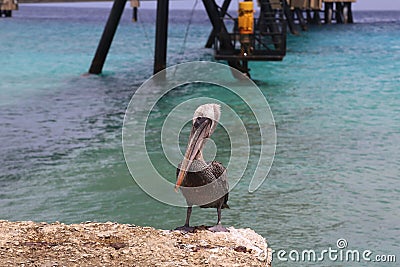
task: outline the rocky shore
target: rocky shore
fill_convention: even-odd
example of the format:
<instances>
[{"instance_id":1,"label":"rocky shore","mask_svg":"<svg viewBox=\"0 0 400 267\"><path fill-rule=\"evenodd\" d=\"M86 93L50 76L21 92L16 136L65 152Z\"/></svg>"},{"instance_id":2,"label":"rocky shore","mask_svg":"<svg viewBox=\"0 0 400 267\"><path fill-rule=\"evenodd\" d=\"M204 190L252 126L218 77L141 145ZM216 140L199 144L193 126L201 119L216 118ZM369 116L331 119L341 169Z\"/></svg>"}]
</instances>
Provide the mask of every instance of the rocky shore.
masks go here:
<instances>
[{"instance_id":1,"label":"rocky shore","mask_svg":"<svg viewBox=\"0 0 400 267\"><path fill-rule=\"evenodd\" d=\"M0 266L271 266L271 251L267 246L265 239L250 229L236 229L232 227L228 228L230 232L213 233L202 227L197 227L194 233L183 233L178 231L160 230L149 227L145 227L108 222L104 223L91 222L67 225L59 222L51 223L37 223L28 221L18 222L0 221Z\"/></svg>"}]
</instances>

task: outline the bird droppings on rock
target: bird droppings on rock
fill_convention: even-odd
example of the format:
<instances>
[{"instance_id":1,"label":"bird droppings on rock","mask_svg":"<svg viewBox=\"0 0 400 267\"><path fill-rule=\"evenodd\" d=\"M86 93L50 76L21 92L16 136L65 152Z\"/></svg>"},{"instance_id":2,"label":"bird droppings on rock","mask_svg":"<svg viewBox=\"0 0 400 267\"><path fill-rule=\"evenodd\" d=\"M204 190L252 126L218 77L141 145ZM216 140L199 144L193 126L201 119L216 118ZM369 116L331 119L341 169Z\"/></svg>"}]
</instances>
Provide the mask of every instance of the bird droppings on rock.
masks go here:
<instances>
[{"instance_id":1,"label":"bird droppings on rock","mask_svg":"<svg viewBox=\"0 0 400 267\"><path fill-rule=\"evenodd\" d=\"M228 232L213 233L200 227L193 233L183 233L179 231L159 230L153 228L108 222L104 223L89 222L68 225L58 222L53 223L17 222L0 221L0 266L271 266L271 251L267 246L265 239L250 229L237 229L230 227Z\"/></svg>"}]
</instances>

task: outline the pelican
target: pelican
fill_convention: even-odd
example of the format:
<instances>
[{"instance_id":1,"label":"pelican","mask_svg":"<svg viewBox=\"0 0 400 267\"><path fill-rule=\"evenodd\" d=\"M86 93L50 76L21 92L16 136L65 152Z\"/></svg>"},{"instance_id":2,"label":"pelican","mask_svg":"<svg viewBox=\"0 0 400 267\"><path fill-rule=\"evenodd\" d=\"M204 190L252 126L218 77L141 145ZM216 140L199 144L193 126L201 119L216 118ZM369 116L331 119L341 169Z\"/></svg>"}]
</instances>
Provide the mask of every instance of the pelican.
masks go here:
<instances>
[{"instance_id":1,"label":"pelican","mask_svg":"<svg viewBox=\"0 0 400 267\"><path fill-rule=\"evenodd\" d=\"M216 208L218 217L216 225L207 229L214 232L228 231L221 223L221 210L229 207L227 203L228 199L228 189L229 189L226 172L226 168L220 163L216 161L209 162L205 162L202 151L206 141L213 133L218 123L221 113L219 104L206 104L198 107L194 113L192 123L192 127L183 161L179 165L177 169L177 179L175 187L176 192L179 187L187 202L187 211L186 220L184 225L175 229L188 232L192 232L195 228L189 226L189 222L193 205L197 205L203 208Z\"/></svg>"}]
</instances>

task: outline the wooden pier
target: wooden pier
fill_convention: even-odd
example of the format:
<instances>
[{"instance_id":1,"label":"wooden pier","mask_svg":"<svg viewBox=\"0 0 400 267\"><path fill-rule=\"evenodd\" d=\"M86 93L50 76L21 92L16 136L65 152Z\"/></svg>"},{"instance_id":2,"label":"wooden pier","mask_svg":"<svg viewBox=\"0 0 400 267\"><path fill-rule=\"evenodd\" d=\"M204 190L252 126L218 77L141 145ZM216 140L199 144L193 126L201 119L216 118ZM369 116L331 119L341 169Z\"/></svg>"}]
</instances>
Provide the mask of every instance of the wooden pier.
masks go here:
<instances>
[{"instance_id":1,"label":"wooden pier","mask_svg":"<svg viewBox=\"0 0 400 267\"><path fill-rule=\"evenodd\" d=\"M212 26L212 30L204 47L214 48L214 57L219 60L226 60L230 66L236 68L249 76L248 61L277 61L282 60L286 53L286 31L287 27L292 34L298 34L299 30L307 30L309 24L353 23L351 4L357 0L344 0L340 1L330 0L259 0L255 2L248 0L240 0L237 14L227 13L233 0L224 0L220 7L215 0L202 0ZM115 0L88 73L100 75L125 5L126 0ZM154 62L154 74L166 68L167 62L168 19L169 7L169 0L157 0L157 11ZM234 25L229 32L227 24Z\"/></svg>"},{"instance_id":2,"label":"wooden pier","mask_svg":"<svg viewBox=\"0 0 400 267\"><path fill-rule=\"evenodd\" d=\"M218 60L226 60L229 65L250 76L248 65L248 61L279 61L283 59L286 53L286 37L288 28L292 34L299 34L299 30L307 30L309 24L353 23L352 4L357 0L243 0L233 1L239 6L229 9L232 4L233 0L224 0L218 1L222 6L217 5L217 0L201 0L208 15L212 28L205 45L206 48L214 48L214 57ZM102 70L127 1L128 0L114 0L111 10L89 70L89 74L100 74ZM169 7L169 0L145 0L149 1L157 1L154 67L153 70L154 74L166 68L167 62L168 21ZM12 17L12 10L18 10L18 0L0 0L0 16ZM136 21L140 0L130 0L133 11L132 20ZM21 3L46 2L48 0L20 0ZM81 0L54 0L66 2L78 2Z\"/></svg>"},{"instance_id":3,"label":"wooden pier","mask_svg":"<svg viewBox=\"0 0 400 267\"><path fill-rule=\"evenodd\" d=\"M356 0L344 0L340 1L334 0L287 0L287 6L285 9L285 15L292 33L298 33L295 24L300 26L302 30L306 30L308 24L330 24L334 22L340 24L353 23L352 7L352 3L356 2Z\"/></svg>"},{"instance_id":4,"label":"wooden pier","mask_svg":"<svg viewBox=\"0 0 400 267\"><path fill-rule=\"evenodd\" d=\"M229 65L249 75L248 61L277 61L282 60L286 53L286 31L287 27L292 34L298 34L298 29L307 30L309 24L353 23L353 18L351 6L357 0L344 0L340 1L330 0L259 0L255 2L248 0L240 0L237 14L228 14L232 0L223 0L221 7L213 0L202 0L212 26L211 32L205 45L208 48L214 47L214 57L219 60L226 60ZM89 70L89 74L101 74L103 66L127 0L115 0L93 60ZM154 74L166 68L167 62L168 19L169 7L169 0L157 0L157 11L155 45ZM234 26L232 30L228 31L227 22Z\"/></svg>"},{"instance_id":5,"label":"wooden pier","mask_svg":"<svg viewBox=\"0 0 400 267\"><path fill-rule=\"evenodd\" d=\"M5 17L11 17L12 15L12 11L14 10L18 10L18 1L16 0L0 0L0 16L1 18L4 14Z\"/></svg>"}]
</instances>

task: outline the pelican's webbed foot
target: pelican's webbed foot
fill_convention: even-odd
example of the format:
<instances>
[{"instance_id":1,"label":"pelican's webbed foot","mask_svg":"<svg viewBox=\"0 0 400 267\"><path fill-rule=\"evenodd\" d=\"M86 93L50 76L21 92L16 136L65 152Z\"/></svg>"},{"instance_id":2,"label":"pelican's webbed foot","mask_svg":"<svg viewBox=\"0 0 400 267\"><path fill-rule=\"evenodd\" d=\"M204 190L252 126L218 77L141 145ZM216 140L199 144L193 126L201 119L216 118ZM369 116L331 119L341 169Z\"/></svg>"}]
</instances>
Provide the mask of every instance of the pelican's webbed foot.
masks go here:
<instances>
[{"instance_id":1,"label":"pelican's webbed foot","mask_svg":"<svg viewBox=\"0 0 400 267\"><path fill-rule=\"evenodd\" d=\"M209 231L216 232L229 232L229 230L225 227L220 224L218 224L214 226L208 228Z\"/></svg>"},{"instance_id":2,"label":"pelican's webbed foot","mask_svg":"<svg viewBox=\"0 0 400 267\"><path fill-rule=\"evenodd\" d=\"M194 233L195 227L191 227L188 225L183 225L185 226L181 226L174 229L175 230L176 230L186 233Z\"/></svg>"}]
</instances>

